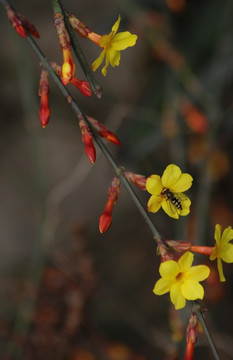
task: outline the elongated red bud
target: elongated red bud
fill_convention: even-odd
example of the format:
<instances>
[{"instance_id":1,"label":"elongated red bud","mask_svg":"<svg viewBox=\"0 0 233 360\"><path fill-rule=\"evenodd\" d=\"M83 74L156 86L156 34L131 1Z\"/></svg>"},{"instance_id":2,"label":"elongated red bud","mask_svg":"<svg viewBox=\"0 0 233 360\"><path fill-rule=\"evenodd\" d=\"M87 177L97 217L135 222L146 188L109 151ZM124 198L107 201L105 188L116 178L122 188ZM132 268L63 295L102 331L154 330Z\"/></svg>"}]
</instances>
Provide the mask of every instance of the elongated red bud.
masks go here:
<instances>
[{"instance_id":1,"label":"elongated red bud","mask_svg":"<svg viewBox=\"0 0 233 360\"><path fill-rule=\"evenodd\" d=\"M70 82L71 82L71 84L75 86L83 95L88 97L92 96L92 93L91 88L89 82L85 81L83 81L77 78L78 77L73 77Z\"/></svg>"},{"instance_id":2,"label":"elongated red bud","mask_svg":"<svg viewBox=\"0 0 233 360\"><path fill-rule=\"evenodd\" d=\"M85 152L88 158L92 164L94 164L96 157L96 153L95 148L93 144L93 137L89 128L84 119L80 116L79 117L79 124L81 131L82 136L82 140L85 146Z\"/></svg>"},{"instance_id":3,"label":"elongated red bud","mask_svg":"<svg viewBox=\"0 0 233 360\"><path fill-rule=\"evenodd\" d=\"M19 18L16 13L10 6L5 6L8 18L12 26L17 32L21 37L26 38L27 36L27 34L25 28L23 26L22 22Z\"/></svg>"},{"instance_id":4,"label":"elongated red bud","mask_svg":"<svg viewBox=\"0 0 233 360\"><path fill-rule=\"evenodd\" d=\"M99 230L102 234L103 233L108 230L108 229L112 222L112 212L114 203L112 200L108 200L108 201L105 207L104 211L100 217L99 222Z\"/></svg>"},{"instance_id":5,"label":"elongated red bud","mask_svg":"<svg viewBox=\"0 0 233 360\"><path fill-rule=\"evenodd\" d=\"M128 181L131 182L137 186L142 190L145 191L146 189L146 184L147 178L145 176L138 174L136 174L132 172L126 171L124 174Z\"/></svg>"},{"instance_id":6,"label":"elongated red bud","mask_svg":"<svg viewBox=\"0 0 233 360\"><path fill-rule=\"evenodd\" d=\"M66 85L70 82L74 75L75 71L75 65L72 58L71 51L70 37L66 29L63 16L60 14L56 13L54 16L54 20L55 26L57 33L59 42L63 55L62 76L62 81L64 85Z\"/></svg>"},{"instance_id":7,"label":"elongated red bud","mask_svg":"<svg viewBox=\"0 0 233 360\"><path fill-rule=\"evenodd\" d=\"M99 220L99 229L101 233L107 231L112 222L112 213L114 204L117 202L120 191L120 180L118 176L115 176L112 181L111 185L108 192L108 200L104 210Z\"/></svg>"},{"instance_id":8,"label":"elongated red bud","mask_svg":"<svg viewBox=\"0 0 233 360\"><path fill-rule=\"evenodd\" d=\"M198 321L197 314L193 312L190 317L187 329L186 336L186 341L187 343L186 350L184 358L184 360L193 360L194 356L194 346L197 340L198 325Z\"/></svg>"},{"instance_id":9,"label":"elongated red bud","mask_svg":"<svg viewBox=\"0 0 233 360\"><path fill-rule=\"evenodd\" d=\"M37 30L33 24L29 22L29 20L24 17L22 16L24 15L19 14L19 18L20 17L22 22L24 26L31 35L37 38L40 38L40 36Z\"/></svg>"},{"instance_id":10,"label":"elongated red bud","mask_svg":"<svg viewBox=\"0 0 233 360\"><path fill-rule=\"evenodd\" d=\"M114 133L107 129L104 125L93 118L88 116L88 118L92 125L100 136L105 138L110 142L114 143L116 145L121 145L120 141Z\"/></svg>"},{"instance_id":11,"label":"elongated red bud","mask_svg":"<svg viewBox=\"0 0 233 360\"><path fill-rule=\"evenodd\" d=\"M49 99L49 91L48 74L46 70L42 68L40 80L39 89L38 93L41 98L39 111L40 121L43 127L46 127L47 123L48 124L50 116Z\"/></svg>"},{"instance_id":12,"label":"elongated red bud","mask_svg":"<svg viewBox=\"0 0 233 360\"><path fill-rule=\"evenodd\" d=\"M73 29L78 32L78 33L82 38L86 38L91 31L88 27L77 18L73 15L71 13L68 17L70 23Z\"/></svg>"},{"instance_id":13,"label":"elongated red bud","mask_svg":"<svg viewBox=\"0 0 233 360\"><path fill-rule=\"evenodd\" d=\"M192 341L188 341L187 346L186 344L186 349L185 353L184 360L193 360L194 358L194 343Z\"/></svg>"}]
</instances>

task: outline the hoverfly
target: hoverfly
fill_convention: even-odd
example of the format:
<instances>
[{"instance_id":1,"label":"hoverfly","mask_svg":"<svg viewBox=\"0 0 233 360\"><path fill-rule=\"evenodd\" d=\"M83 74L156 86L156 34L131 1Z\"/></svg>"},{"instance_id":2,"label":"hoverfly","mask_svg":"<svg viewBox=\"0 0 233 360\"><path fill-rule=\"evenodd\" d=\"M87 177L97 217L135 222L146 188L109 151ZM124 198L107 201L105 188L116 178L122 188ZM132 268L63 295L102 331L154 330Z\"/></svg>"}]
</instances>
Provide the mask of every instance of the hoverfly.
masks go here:
<instances>
[{"instance_id":1,"label":"hoverfly","mask_svg":"<svg viewBox=\"0 0 233 360\"><path fill-rule=\"evenodd\" d=\"M180 199L174 195L174 193L169 190L170 189L164 188L161 193L161 195L165 197L168 201L169 200L172 205L177 209L182 210L183 208L182 209L182 204Z\"/></svg>"}]
</instances>

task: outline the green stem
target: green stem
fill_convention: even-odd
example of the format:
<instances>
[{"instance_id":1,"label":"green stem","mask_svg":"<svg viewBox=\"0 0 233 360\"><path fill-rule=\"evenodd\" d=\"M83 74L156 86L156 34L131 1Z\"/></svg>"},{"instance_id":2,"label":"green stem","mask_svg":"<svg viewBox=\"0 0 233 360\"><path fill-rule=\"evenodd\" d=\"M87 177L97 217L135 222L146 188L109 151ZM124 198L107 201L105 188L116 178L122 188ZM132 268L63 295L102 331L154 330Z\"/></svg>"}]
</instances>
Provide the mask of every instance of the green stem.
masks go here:
<instances>
[{"instance_id":1,"label":"green stem","mask_svg":"<svg viewBox=\"0 0 233 360\"><path fill-rule=\"evenodd\" d=\"M94 77L93 73L87 61L79 43L77 39L74 31L71 25L67 16L67 13L62 4L59 0L51 0L51 3L53 8L54 14L58 13L59 14L64 18L66 29L70 37L72 47L77 58L88 81L91 87L92 92L100 99L101 97L101 86L99 85Z\"/></svg>"},{"instance_id":2,"label":"green stem","mask_svg":"<svg viewBox=\"0 0 233 360\"><path fill-rule=\"evenodd\" d=\"M126 189L132 198L134 202L137 207L150 228L153 234L153 238L157 241L161 239L161 236L152 221L150 217L144 208L141 202L129 183L128 181L122 173L121 167L118 166L115 161L111 154L103 142L96 133L94 129L88 119L86 115L83 113L66 88L62 83L59 78L50 66L44 55L39 48L32 37L28 35L27 39L29 43L39 58L41 63L45 68L48 72L51 77L55 82L77 116L78 118L83 117L87 123L91 130L94 138L98 146L112 166L116 173L120 178Z\"/></svg>"},{"instance_id":3,"label":"green stem","mask_svg":"<svg viewBox=\"0 0 233 360\"><path fill-rule=\"evenodd\" d=\"M210 347L214 356L215 360L220 360L220 356L219 355L212 337L207 325L201 309L200 304L196 301L194 301L193 304L193 309L196 313L204 331L208 340Z\"/></svg>"}]
</instances>

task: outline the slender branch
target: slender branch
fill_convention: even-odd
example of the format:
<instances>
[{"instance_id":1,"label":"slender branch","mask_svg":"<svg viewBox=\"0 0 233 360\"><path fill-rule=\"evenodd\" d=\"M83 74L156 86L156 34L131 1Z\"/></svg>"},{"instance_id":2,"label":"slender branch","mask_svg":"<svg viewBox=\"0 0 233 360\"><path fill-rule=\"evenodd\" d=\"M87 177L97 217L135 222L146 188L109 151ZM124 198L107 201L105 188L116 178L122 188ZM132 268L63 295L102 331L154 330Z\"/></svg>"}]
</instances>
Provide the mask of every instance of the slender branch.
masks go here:
<instances>
[{"instance_id":1,"label":"slender branch","mask_svg":"<svg viewBox=\"0 0 233 360\"><path fill-rule=\"evenodd\" d=\"M144 208L135 192L131 186L128 181L122 173L122 169L116 163L113 157L103 142L96 133L94 129L89 121L87 117L80 109L76 102L72 97L69 92L66 88L62 83L59 78L50 66L47 60L42 52L32 37L28 34L27 39L29 43L35 52L39 59L41 63L46 69L52 79L53 79L63 95L65 97L75 113L79 117L83 117L92 131L95 140L100 149L103 153L109 162L112 166L116 173L120 178L126 189L132 198L137 207L150 228L153 235L153 238L157 241L162 238L154 224L149 215Z\"/></svg>"},{"instance_id":2,"label":"slender branch","mask_svg":"<svg viewBox=\"0 0 233 360\"><path fill-rule=\"evenodd\" d=\"M193 304L193 309L196 313L200 322L205 333L211 349L215 360L221 360L214 342L203 315L200 304L196 301L194 301Z\"/></svg>"}]
</instances>

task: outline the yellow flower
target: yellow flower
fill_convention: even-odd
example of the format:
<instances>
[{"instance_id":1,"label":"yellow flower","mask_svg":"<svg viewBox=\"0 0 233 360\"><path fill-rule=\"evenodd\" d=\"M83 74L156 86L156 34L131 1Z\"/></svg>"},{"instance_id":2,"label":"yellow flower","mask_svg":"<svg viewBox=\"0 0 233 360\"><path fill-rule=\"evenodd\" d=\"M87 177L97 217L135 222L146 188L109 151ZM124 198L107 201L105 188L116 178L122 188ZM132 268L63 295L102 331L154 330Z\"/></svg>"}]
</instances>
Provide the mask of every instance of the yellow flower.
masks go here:
<instances>
[{"instance_id":1,"label":"yellow flower","mask_svg":"<svg viewBox=\"0 0 233 360\"><path fill-rule=\"evenodd\" d=\"M179 167L173 164L168 165L163 174L161 178L159 175L152 175L147 179L146 186L147 191L152 195L149 200L147 205L150 212L157 212L162 205L163 210L171 217L177 219L179 218L179 215L184 216L190 212L190 208L191 200L182 192L187 190L191 187L193 178L187 173L182 173Z\"/></svg>"},{"instance_id":2,"label":"yellow flower","mask_svg":"<svg viewBox=\"0 0 233 360\"><path fill-rule=\"evenodd\" d=\"M93 62L92 67L94 71L100 66L103 61L106 55L106 60L105 65L102 69L102 74L106 77L107 69L109 63L114 67L119 65L120 61L120 55L121 57L120 51L135 45L138 36L132 34L127 31L116 34L119 27L120 22L121 18L119 14L118 21L113 25L112 30L110 34L101 36L98 40L98 45L103 48L103 50L98 58ZM88 36L91 37L91 35Z\"/></svg>"},{"instance_id":3,"label":"yellow flower","mask_svg":"<svg viewBox=\"0 0 233 360\"><path fill-rule=\"evenodd\" d=\"M215 246L214 246L210 256L210 260L215 260L217 257L217 263L220 280L221 282L226 281L223 271L222 260L227 263L232 263L233 261L233 244L229 243L233 238L233 229L229 225L223 232L221 236L222 229L222 225L217 224L215 228L215 235L214 235L216 242Z\"/></svg>"},{"instance_id":4,"label":"yellow flower","mask_svg":"<svg viewBox=\"0 0 233 360\"><path fill-rule=\"evenodd\" d=\"M169 260L165 262L161 263L159 270L161 277L156 283L153 292L157 295L162 295L170 291L170 298L176 309L180 309L184 307L186 303L186 299L189 300L203 299L204 295L204 290L202 286L198 282L205 280L209 276L210 270L207 266L203 265L194 266L192 267L194 256L191 252L185 252L177 262L173 260Z\"/></svg>"}]
</instances>

